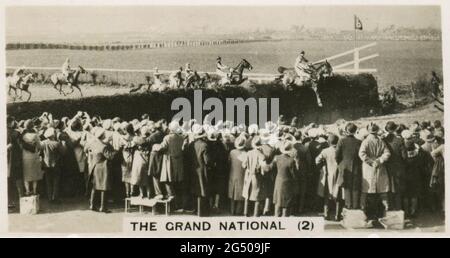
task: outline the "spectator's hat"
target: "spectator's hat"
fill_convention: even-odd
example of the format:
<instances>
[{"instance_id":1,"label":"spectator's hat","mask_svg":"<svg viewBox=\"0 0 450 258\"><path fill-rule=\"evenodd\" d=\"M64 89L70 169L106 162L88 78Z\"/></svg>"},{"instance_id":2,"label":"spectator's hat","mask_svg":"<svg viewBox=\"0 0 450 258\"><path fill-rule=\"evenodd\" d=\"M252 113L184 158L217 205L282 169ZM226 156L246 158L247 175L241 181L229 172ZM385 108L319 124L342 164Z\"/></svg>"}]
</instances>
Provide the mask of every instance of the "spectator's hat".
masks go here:
<instances>
[{"instance_id":1,"label":"spectator's hat","mask_svg":"<svg viewBox=\"0 0 450 258\"><path fill-rule=\"evenodd\" d=\"M404 129L401 133L401 137L406 140L411 139L413 135L411 131L407 129L405 131Z\"/></svg>"},{"instance_id":2,"label":"spectator's hat","mask_svg":"<svg viewBox=\"0 0 450 258\"><path fill-rule=\"evenodd\" d=\"M333 134L329 134L328 137L327 141L329 145L336 145L339 139L339 137L337 135Z\"/></svg>"},{"instance_id":3,"label":"spectator's hat","mask_svg":"<svg viewBox=\"0 0 450 258\"><path fill-rule=\"evenodd\" d=\"M212 130L208 132L207 135L207 139L210 141L217 141L219 134L217 131L214 131Z\"/></svg>"},{"instance_id":4,"label":"spectator's hat","mask_svg":"<svg viewBox=\"0 0 450 258\"><path fill-rule=\"evenodd\" d=\"M296 141L294 136L293 135L288 133L289 134L285 134L283 137L284 142L285 141L294 142Z\"/></svg>"},{"instance_id":5,"label":"spectator's hat","mask_svg":"<svg viewBox=\"0 0 450 258\"><path fill-rule=\"evenodd\" d=\"M430 143L435 141L435 136L432 134L430 134L426 136L425 141Z\"/></svg>"},{"instance_id":6,"label":"spectator's hat","mask_svg":"<svg viewBox=\"0 0 450 258\"><path fill-rule=\"evenodd\" d=\"M133 139L133 141L135 144L139 146L144 144L145 142L145 141L144 137L139 136L135 136Z\"/></svg>"},{"instance_id":7,"label":"spectator's hat","mask_svg":"<svg viewBox=\"0 0 450 258\"><path fill-rule=\"evenodd\" d=\"M395 122L391 121L389 121L386 123L385 130L387 132L395 132L398 127L398 126Z\"/></svg>"},{"instance_id":8,"label":"spectator's hat","mask_svg":"<svg viewBox=\"0 0 450 258\"><path fill-rule=\"evenodd\" d=\"M106 131L105 129L101 127L97 127L94 132L94 136L99 139L100 139L104 136Z\"/></svg>"},{"instance_id":9,"label":"spectator's hat","mask_svg":"<svg viewBox=\"0 0 450 258\"><path fill-rule=\"evenodd\" d=\"M114 131L118 131L121 127L121 123L119 122L115 122L113 125L113 129Z\"/></svg>"},{"instance_id":10,"label":"spectator's hat","mask_svg":"<svg viewBox=\"0 0 450 258\"><path fill-rule=\"evenodd\" d=\"M204 129L203 126L202 126L198 124L194 124L191 129L195 139L203 138L206 137L206 134Z\"/></svg>"},{"instance_id":11,"label":"spectator's hat","mask_svg":"<svg viewBox=\"0 0 450 258\"><path fill-rule=\"evenodd\" d=\"M435 137L443 139L444 137L444 131L442 130L435 130L435 134L434 132Z\"/></svg>"},{"instance_id":12,"label":"spectator's hat","mask_svg":"<svg viewBox=\"0 0 450 258\"><path fill-rule=\"evenodd\" d=\"M25 121L24 124L24 128L28 130L29 130L33 129L34 125L33 121L30 119L29 119Z\"/></svg>"},{"instance_id":13,"label":"spectator's hat","mask_svg":"<svg viewBox=\"0 0 450 258\"><path fill-rule=\"evenodd\" d=\"M269 130L265 129L261 129L259 132L259 135L261 139L263 145L264 144L268 144L271 138L271 134L270 134Z\"/></svg>"},{"instance_id":14,"label":"spectator's hat","mask_svg":"<svg viewBox=\"0 0 450 258\"><path fill-rule=\"evenodd\" d=\"M46 129L44 133L44 137L48 139L49 138L53 137L57 134L55 134L55 129L51 127L47 129Z\"/></svg>"},{"instance_id":15,"label":"spectator's hat","mask_svg":"<svg viewBox=\"0 0 450 258\"><path fill-rule=\"evenodd\" d=\"M261 138L259 136L255 136L252 140L251 145L253 149L255 149L261 146L262 144Z\"/></svg>"},{"instance_id":16,"label":"spectator's hat","mask_svg":"<svg viewBox=\"0 0 450 258\"><path fill-rule=\"evenodd\" d=\"M236 149L241 150L245 148L246 146L246 139L242 137L239 137L236 139L234 144Z\"/></svg>"},{"instance_id":17,"label":"spectator's hat","mask_svg":"<svg viewBox=\"0 0 450 258\"><path fill-rule=\"evenodd\" d=\"M416 149L416 145L415 144L412 140L408 140L406 141L405 142L405 147L407 151L414 151Z\"/></svg>"},{"instance_id":18,"label":"spectator's hat","mask_svg":"<svg viewBox=\"0 0 450 258\"><path fill-rule=\"evenodd\" d=\"M248 132L250 135L254 135L257 134L259 129L257 124L251 124L248 128Z\"/></svg>"},{"instance_id":19,"label":"spectator's hat","mask_svg":"<svg viewBox=\"0 0 450 258\"><path fill-rule=\"evenodd\" d=\"M181 133L181 129L178 121L173 121L169 123L168 127L171 132L176 133Z\"/></svg>"},{"instance_id":20,"label":"spectator's hat","mask_svg":"<svg viewBox=\"0 0 450 258\"><path fill-rule=\"evenodd\" d=\"M107 119L102 122L102 127L106 130L110 130L112 125L112 123L111 119Z\"/></svg>"},{"instance_id":21,"label":"spectator's hat","mask_svg":"<svg viewBox=\"0 0 450 258\"><path fill-rule=\"evenodd\" d=\"M289 141L287 141L283 142L280 146L280 152L284 154L292 154L294 151L294 147L293 143Z\"/></svg>"},{"instance_id":22,"label":"spectator's hat","mask_svg":"<svg viewBox=\"0 0 450 258\"><path fill-rule=\"evenodd\" d=\"M371 134L376 134L378 133L380 128L379 127L378 125L374 123L370 123L367 127L367 131Z\"/></svg>"}]
</instances>

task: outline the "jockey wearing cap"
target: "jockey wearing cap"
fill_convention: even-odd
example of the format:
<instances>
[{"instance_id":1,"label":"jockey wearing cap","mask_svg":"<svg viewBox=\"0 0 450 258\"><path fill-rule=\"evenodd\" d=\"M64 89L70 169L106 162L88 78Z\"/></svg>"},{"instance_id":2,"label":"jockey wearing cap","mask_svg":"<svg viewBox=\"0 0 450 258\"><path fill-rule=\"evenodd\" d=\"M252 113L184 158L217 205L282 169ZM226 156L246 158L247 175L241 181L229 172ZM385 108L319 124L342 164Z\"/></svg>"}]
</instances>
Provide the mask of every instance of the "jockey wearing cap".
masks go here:
<instances>
[{"instance_id":1,"label":"jockey wearing cap","mask_svg":"<svg viewBox=\"0 0 450 258\"><path fill-rule=\"evenodd\" d=\"M216 74L220 76L221 78L228 77L229 77L230 73L229 72L230 70L228 66L222 64L222 60L220 56L215 60L217 60L216 65Z\"/></svg>"},{"instance_id":2,"label":"jockey wearing cap","mask_svg":"<svg viewBox=\"0 0 450 258\"><path fill-rule=\"evenodd\" d=\"M71 68L70 67L70 60L68 57L63 64L62 67L62 73L65 77L66 79L69 83L71 82L72 72Z\"/></svg>"},{"instance_id":3,"label":"jockey wearing cap","mask_svg":"<svg viewBox=\"0 0 450 258\"><path fill-rule=\"evenodd\" d=\"M179 88L181 86L182 82L182 77L181 75L183 71L183 68L181 67L177 70L172 72L169 76L170 87L173 88Z\"/></svg>"},{"instance_id":4,"label":"jockey wearing cap","mask_svg":"<svg viewBox=\"0 0 450 258\"><path fill-rule=\"evenodd\" d=\"M14 71L14 72L12 76L14 84L17 86L24 76L25 74L25 67L23 66L18 68Z\"/></svg>"},{"instance_id":5,"label":"jockey wearing cap","mask_svg":"<svg viewBox=\"0 0 450 258\"><path fill-rule=\"evenodd\" d=\"M190 63L186 63L185 68L185 82L187 83L189 80L194 74L194 73L190 66Z\"/></svg>"},{"instance_id":6,"label":"jockey wearing cap","mask_svg":"<svg viewBox=\"0 0 450 258\"><path fill-rule=\"evenodd\" d=\"M303 51L301 51L299 56L296 59L294 66L294 68L296 72L299 77L310 77L311 69L310 71L309 62L305 57L305 52Z\"/></svg>"}]
</instances>

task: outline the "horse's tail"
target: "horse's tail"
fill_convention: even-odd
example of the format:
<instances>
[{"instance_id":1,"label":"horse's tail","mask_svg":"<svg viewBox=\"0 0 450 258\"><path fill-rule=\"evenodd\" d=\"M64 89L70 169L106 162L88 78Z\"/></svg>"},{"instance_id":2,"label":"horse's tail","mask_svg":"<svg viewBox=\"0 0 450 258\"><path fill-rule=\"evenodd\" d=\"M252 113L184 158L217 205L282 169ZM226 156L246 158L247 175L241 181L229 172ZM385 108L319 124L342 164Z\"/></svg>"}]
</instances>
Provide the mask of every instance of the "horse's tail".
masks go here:
<instances>
[{"instance_id":1,"label":"horse's tail","mask_svg":"<svg viewBox=\"0 0 450 258\"><path fill-rule=\"evenodd\" d=\"M288 69L286 67L280 66L279 66L277 70L278 70L279 73L283 73Z\"/></svg>"}]
</instances>

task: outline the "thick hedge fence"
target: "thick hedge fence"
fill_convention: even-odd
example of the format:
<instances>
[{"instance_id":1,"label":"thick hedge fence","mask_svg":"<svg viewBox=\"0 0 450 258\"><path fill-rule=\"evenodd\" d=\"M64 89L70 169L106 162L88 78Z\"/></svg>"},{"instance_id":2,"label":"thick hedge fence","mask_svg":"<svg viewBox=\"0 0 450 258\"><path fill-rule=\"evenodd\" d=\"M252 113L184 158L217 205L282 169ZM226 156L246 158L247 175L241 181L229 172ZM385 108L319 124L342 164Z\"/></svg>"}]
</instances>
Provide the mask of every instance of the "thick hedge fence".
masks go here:
<instances>
[{"instance_id":1,"label":"thick hedge fence","mask_svg":"<svg viewBox=\"0 0 450 258\"><path fill-rule=\"evenodd\" d=\"M221 99L225 110L225 98L240 98L246 99L251 97L258 98L279 98L279 112L287 118L297 117L304 123L316 122L321 123L331 123L340 118L353 119L366 115L379 109L377 82L371 74L362 74L358 75L338 75L324 79L317 85L324 107L318 108L314 91L308 87L298 87L286 90L283 86L274 84L254 85L246 87L229 87L214 89L202 89L203 102L207 97L215 97ZM110 118L118 116L127 119L139 118L142 114L147 113L153 119L165 118L169 120L179 111L171 109L172 101L180 96L189 99L193 108L194 89L177 89L160 92L154 92L107 96L88 97L80 99L65 99L34 102L11 103L7 105L8 115L12 115L19 119L26 119L38 116L44 112L51 112L57 119L66 116L71 117L78 111L85 111L92 115L99 115L103 118ZM210 111L203 111L204 116Z\"/></svg>"}]
</instances>

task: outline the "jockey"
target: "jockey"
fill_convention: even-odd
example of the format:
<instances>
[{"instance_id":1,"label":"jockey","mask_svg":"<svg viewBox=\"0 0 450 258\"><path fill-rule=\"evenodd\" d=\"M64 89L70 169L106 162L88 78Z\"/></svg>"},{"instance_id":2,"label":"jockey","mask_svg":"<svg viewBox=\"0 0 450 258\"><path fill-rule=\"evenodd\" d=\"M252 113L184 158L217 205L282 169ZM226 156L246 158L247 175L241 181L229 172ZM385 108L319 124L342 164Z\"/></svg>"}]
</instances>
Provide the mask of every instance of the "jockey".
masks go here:
<instances>
[{"instance_id":1,"label":"jockey","mask_svg":"<svg viewBox=\"0 0 450 258\"><path fill-rule=\"evenodd\" d=\"M222 60L220 56L216 58L216 74L223 78L224 77L229 77L229 71L230 71L228 67L227 66L222 64ZM228 72L225 72L226 71Z\"/></svg>"},{"instance_id":2,"label":"jockey","mask_svg":"<svg viewBox=\"0 0 450 258\"><path fill-rule=\"evenodd\" d=\"M162 82L160 77L161 73L159 73L157 66L154 70L156 71L153 73L154 79L153 85L152 86L157 89L160 89L162 85Z\"/></svg>"},{"instance_id":3,"label":"jockey","mask_svg":"<svg viewBox=\"0 0 450 258\"><path fill-rule=\"evenodd\" d=\"M23 66L18 68L14 71L13 75L14 81L14 82L16 85L17 87L17 85L23 77L25 74L25 67Z\"/></svg>"},{"instance_id":4,"label":"jockey","mask_svg":"<svg viewBox=\"0 0 450 258\"><path fill-rule=\"evenodd\" d=\"M183 67L180 67L179 69L172 72L169 76L170 86L173 88L179 88L181 86L182 82L182 77L181 75L183 71Z\"/></svg>"},{"instance_id":5,"label":"jockey","mask_svg":"<svg viewBox=\"0 0 450 258\"><path fill-rule=\"evenodd\" d=\"M294 68L298 76L302 77L305 76L305 73L308 74L310 73L309 62L305 57L305 52L302 50L300 53L300 54L296 59L294 66Z\"/></svg>"},{"instance_id":6,"label":"jockey","mask_svg":"<svg viewBox=\"0 0 450 258\"><path fill-rule=\"evenodd\" d=\"M62 66L62 73L65 77L68 82L70 82L71 77L72 75L72 71L70 67L70 60L71 59L67 58L66 59Z\"/></svg>"},{"instance_id":7,"label":"jockey","mask_svg":"<svg viewBox=\"0 0 450 258\"><path fill-rule=\"evenodd\" d=\"M185 82L189 82L188 81L194 74L193 70L191 68L190 63L186 63L185 68Z\"/></svg>"}]
</instances>

